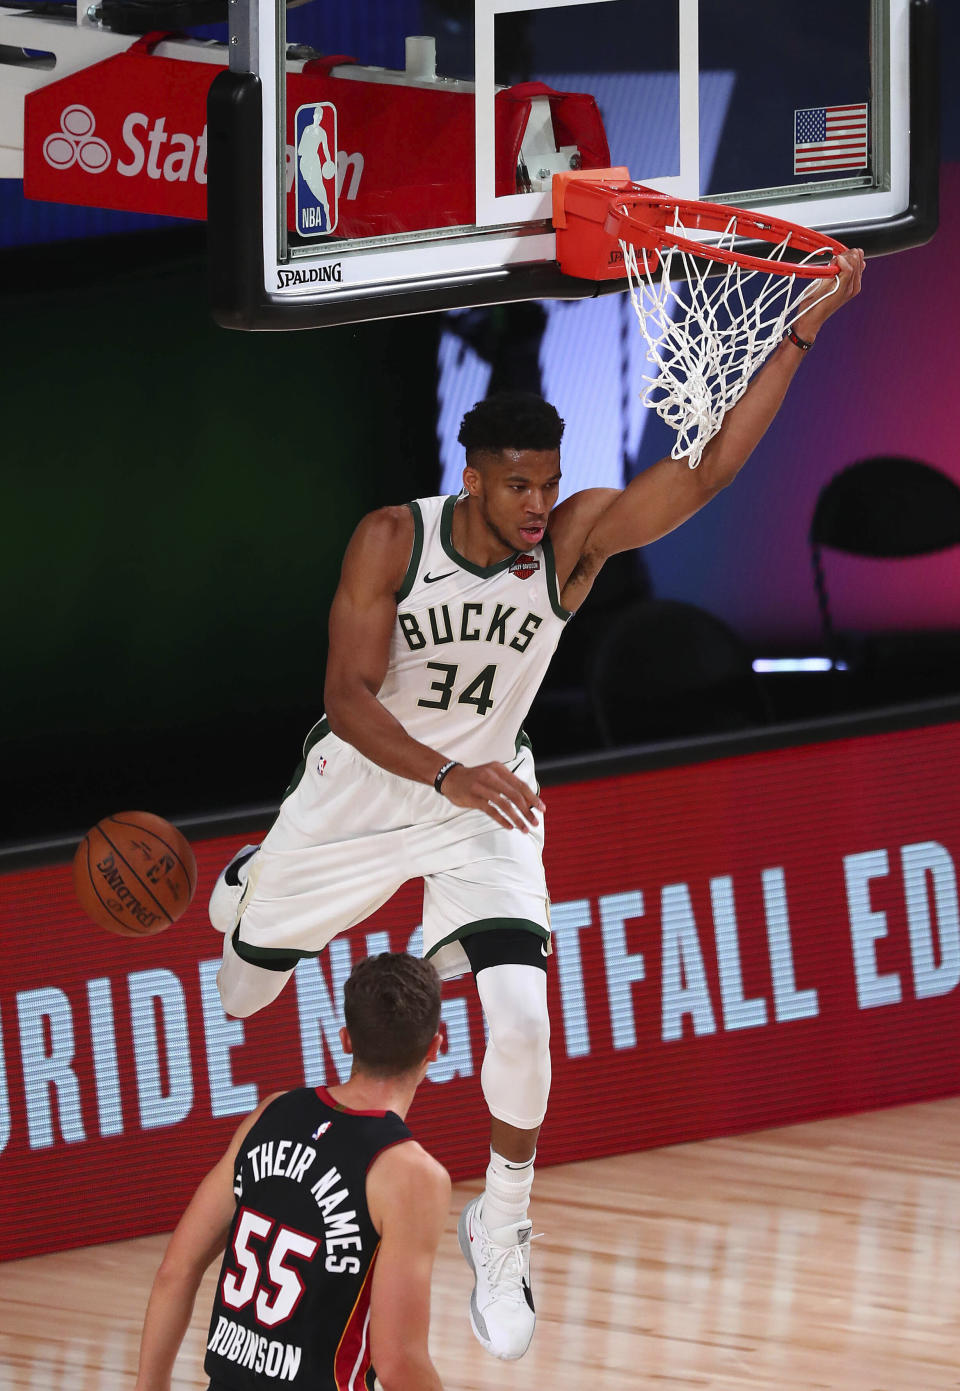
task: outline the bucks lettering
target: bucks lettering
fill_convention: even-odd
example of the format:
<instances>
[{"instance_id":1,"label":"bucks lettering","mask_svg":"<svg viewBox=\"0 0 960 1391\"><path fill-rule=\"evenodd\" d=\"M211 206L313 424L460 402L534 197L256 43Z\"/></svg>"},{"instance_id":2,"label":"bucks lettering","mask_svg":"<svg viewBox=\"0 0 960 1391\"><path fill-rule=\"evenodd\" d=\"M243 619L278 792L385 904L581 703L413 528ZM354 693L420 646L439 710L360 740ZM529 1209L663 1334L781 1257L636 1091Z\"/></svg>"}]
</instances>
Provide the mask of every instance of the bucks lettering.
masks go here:
<instances>
[{"instance_id":1,"label":"bucks lettering","mask_svg":"<svg viewBox=\"0 0 960 1391\"><path fill-rule=\"evenodd\" d=\"M415 522L415 539L408 570L397 593L396 619L390 635L390 659L377 698L413 738L467 766L493 760L508 763L517 757L517 739L532 700L543 679L568 615L560 606L552 551L547 540L527 553L480 568L454 550L451 531L456 500L453 496L417 499L411 506Z\"/></svg>"},{"instance_id":2,"label":"bucks lettering","mask_svg":"<svg viewBox=\"0 0 960 1391\"><path fill-rule=\"evenodd\" d=\"M441 648L448 644L473 642L508 648L521 653L526 651L543 620L531 611L520 622L516 621L517 607L502 603L466 602L458 606L445 603L433 606L418 617L411 613L399 613L398 621L409 650L415 652L431 647ZM447 711L454 700L457 704L471 707L483 717L494 706L493 685L497 670L497 663L490 663L478 671L468 669L461 679L459 664L427 660L426 669L436 677L428 683L430 692L417 699L420 708Z\"/></svg>"},{"instance_id":3,"label":"bucks lettering","mask_svg":"<svg viewBox=\"0 0 960 1391\"><path fill-rule=\"evenodd\" d=\"M543 621L538 615L529 611L520 623L514 622L517 608L503 603L490 604L467 602L458 607L444 604L428 608L425 618L409 613L398 613L398 620L408 647L412 651L423 649L430 643L438 647L453 642L483 642L507 647L522 653L526 651Z\"/></svg>"}]
</instances>

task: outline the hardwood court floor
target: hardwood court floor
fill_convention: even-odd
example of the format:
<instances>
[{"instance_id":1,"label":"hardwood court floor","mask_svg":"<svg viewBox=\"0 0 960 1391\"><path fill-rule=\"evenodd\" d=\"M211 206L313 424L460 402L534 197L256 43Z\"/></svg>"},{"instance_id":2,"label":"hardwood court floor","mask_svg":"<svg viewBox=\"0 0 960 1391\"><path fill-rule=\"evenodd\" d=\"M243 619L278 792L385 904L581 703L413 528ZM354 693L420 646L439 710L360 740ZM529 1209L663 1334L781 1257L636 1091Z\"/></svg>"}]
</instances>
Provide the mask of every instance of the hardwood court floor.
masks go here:
<instances>
[{"instance_id":1,"label":"hardwood court floor","mask_svg":"<svg viewBox=\"0 0 960 1391\"><path fill-rule=\"evenodd\" d=\"M457 1185L434 1283L432 1351L447 1391L603 1391L711 1388L715 1391L940 1391L960 1385L960 1099L541 1170L536 1184L534 1280L540 1320L531 1350L520 1363L497 1363L475 1344L465 1319L470 1280L455 1240L457 1213L478 1185ZM133 1384L142 1310L166 1238L154 1237L0 1265L0 1389L14 1391L129 1391ZM174 1379L176 1391L204 1387L202 1352L214 1274L206 1279Z\"/></svg>"}]
</instances>

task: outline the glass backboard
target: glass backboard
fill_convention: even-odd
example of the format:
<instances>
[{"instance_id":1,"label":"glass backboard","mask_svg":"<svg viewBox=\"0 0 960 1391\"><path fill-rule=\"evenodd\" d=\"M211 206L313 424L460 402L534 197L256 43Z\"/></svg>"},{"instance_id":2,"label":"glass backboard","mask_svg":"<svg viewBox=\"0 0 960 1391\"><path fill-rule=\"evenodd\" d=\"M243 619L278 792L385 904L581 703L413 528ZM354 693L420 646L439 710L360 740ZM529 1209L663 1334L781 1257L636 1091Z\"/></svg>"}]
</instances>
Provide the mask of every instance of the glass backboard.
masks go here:
<instances>
[{"instance_id":1,"label":"glass backboard","mask_svg":"<svg viewBox=\"0 0 960 1391\"><path fill-rule=\"evenodd\" d=\"M652 0L321 0L289 10L283 0L231 0L230 69L215 80L209 99L209 208L213 307L220 322L234 327L309 327L443 308L537 298L579 298L623 286L579 281L559 273L551 213L552 177L563 170L625 166L633 179L677 195L761 209L877 253L923 242L935 228L938 166L934 13L927 0Z\"/></svg>"}]
</instances>

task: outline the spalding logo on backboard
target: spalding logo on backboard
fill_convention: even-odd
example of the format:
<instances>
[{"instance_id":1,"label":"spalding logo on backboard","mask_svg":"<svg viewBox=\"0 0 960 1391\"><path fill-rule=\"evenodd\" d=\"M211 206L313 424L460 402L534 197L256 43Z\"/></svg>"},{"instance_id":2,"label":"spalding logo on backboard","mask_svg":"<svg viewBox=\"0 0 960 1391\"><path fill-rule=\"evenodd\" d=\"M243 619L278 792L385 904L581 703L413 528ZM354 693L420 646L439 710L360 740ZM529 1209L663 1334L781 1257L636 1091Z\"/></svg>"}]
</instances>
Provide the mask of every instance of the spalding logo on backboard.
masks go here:
<instances>
[{"instance_id":1,"label":"spalding logo on backboard","mask_svg":"<svg viewBox=\"0 0 960 1391\"><path fill-rule=\"evenodd\" d=\"M329 102L319 102L298 107L295 117L296 172L296 227L300 235L307 237L327 236L336 228L338 220L337 135L337 115L335 106Z\"/></svg>"}]
</instances>

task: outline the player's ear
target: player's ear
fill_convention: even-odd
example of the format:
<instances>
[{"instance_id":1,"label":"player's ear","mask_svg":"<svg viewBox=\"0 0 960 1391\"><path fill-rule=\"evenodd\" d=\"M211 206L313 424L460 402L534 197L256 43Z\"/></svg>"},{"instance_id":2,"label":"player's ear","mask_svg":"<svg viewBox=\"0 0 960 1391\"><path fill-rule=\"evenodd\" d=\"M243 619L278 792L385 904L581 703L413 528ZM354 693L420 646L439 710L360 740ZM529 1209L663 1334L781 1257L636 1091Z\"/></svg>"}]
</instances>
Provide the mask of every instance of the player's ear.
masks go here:
<instances>
[{"instance_id":1,"label":"player's ear","mask_svg":"<svg viewBox=\"0 0 960 1391\"><path fill-rule=\"evenodd\" d=\"M436 1060L440 1051L443 1041L443 1037L442 1033L438 1031L434 1036L431 1042L426 1055L426 1061L428 1065Z\"/></svg>"},{"instance_id":2,"label":"player's ear","mask_svg":"<svg viewBox=\"0 0 960 1391\"><path fill-rule=\"evenodd\" d=\"M339 1032L340 1041L344 1052L349 1055L353 1053L352 1042L346 1026L342 1026Z\"/></svg>"},{"instance_id":3,"label":"player's ear","mask_svg":"<svg viewBox=\"0 0 960 1391\"><path fill-rule=\"evenodd\" d=\"M479 469L472 465L469 464L464 467L462 478L463 486L466 492L472 496L479 496L482 492L482 475Z\"/></svg>"}]
</instances>

